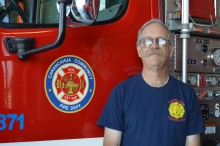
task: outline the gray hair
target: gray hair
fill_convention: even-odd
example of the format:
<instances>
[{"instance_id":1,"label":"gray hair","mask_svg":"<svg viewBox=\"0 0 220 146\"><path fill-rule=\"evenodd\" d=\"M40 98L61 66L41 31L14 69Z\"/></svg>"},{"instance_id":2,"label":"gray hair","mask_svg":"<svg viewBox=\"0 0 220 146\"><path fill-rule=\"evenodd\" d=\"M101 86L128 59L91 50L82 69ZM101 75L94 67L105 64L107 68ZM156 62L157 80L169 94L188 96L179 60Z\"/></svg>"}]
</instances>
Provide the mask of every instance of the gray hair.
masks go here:
<instances>
[{"instance_id":1,"label":"gray hair","mask_svg":"<svg viewBox=\"0 0 220 146\"><path fill-rule=\"evenodd\" d=\"M171 45L172 43L173 45L173 39L172 35L170 31L161 20L157 19L151 19L151 20L147 22L142 26L138 32L138 36L136 44L137 44L138 47L140 44L140 40L142 39L142 35L143 29L147 26L151 24L159 24L164 27L167 31L168 35L168 39Z\"/></svg>"}]
</instances>

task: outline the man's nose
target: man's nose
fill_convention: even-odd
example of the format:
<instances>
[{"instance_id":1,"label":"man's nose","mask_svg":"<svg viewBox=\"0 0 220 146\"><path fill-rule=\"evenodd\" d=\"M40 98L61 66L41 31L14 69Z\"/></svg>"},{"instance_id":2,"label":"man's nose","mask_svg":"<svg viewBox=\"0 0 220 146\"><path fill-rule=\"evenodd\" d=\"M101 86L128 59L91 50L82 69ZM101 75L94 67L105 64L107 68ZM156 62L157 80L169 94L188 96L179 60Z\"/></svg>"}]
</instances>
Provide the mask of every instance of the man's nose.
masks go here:
<instances>
[{"instance_id":1,"label":"man's nose","mask_svg":"<svg viewBox=\"0 0 220 146\"><path fill-rule=\"evenodd\" d=\"M156 39L154 39L151 46L153 48L158 48L158 45Z\"/></svg>"}]
</instances>

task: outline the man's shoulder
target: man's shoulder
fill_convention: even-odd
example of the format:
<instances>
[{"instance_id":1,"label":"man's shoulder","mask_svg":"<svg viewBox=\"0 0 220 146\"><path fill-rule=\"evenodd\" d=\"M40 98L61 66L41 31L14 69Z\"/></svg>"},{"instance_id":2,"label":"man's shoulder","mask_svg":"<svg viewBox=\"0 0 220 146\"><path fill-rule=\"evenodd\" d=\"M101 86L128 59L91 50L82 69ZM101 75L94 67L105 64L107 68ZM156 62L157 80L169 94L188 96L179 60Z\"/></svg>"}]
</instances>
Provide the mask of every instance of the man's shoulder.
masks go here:
<instances>
[{"instance_id":1,"label":"man's shoulder","mask_svg":"<svg viewBox=\"0 0 220 146\"><path fill-rule=\"evenodd\" d=\"M174 76L170 75L171 80L172 78L172 82L171 86L174 88L175 87L185 89L187 90L185 91L194 91L194 89L186 83L183 82L175 78Z\"/></svg>"},{"instance_id":2,"label":"man's shoulder","mask_svg":"<svg viewBox=\"0 0 220 146\"><path fill-rule=\"evenodd\" d=\"M131 76L127 79L119 83L119 84L124 85L129 85L129 84L137 82L138 78L139 78L140 74L136 74L136 75Z\"/></svg>"},{"instance_id":3,"label":"man's shoulder","mask_svg":"<svg viewBox=\"0 0 220 146\"><path fill-rule=\"evenodd\" d=\"M129 88L133 86L135 85L133 84L137 84L139 79L139 74L132 76L125 80L118 83L115 87L116 89L120 88L119 89L125 88Z\"/></svg>"}]
</instances>

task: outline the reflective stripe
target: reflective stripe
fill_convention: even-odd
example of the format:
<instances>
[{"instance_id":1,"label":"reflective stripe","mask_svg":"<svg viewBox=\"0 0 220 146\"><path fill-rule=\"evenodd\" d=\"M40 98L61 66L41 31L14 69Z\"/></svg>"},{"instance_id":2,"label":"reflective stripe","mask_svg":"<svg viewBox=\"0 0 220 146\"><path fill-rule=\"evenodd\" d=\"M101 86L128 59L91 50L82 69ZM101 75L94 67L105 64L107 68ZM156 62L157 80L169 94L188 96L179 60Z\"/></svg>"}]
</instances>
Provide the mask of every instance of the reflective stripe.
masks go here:
<instances>
[{"instance_id":1,"label":"reflective stripe","mask_svg":"<svg viewBox=\"0 0 220 146\"><path fill-rule=\"evenodd\" d=\"M87 146L91 146L91 144L94 144L96 146L103 146L103 137L99 137L101 138L90 138L76 139L60 140L45 141L41 141L25 142L8 143L0 143L1 146L57 146L72 145Z\"/></svg>"}]
</instances>

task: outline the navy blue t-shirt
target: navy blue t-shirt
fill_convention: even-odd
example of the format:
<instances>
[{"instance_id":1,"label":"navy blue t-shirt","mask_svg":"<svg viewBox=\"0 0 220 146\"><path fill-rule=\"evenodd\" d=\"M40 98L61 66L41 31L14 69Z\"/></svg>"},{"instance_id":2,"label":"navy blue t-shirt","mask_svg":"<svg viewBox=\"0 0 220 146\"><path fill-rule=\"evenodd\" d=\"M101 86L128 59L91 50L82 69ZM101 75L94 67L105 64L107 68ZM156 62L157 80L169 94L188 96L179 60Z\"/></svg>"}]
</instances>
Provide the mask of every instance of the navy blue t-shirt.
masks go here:
<instances>
[{"instance_id":1,"label":"navy blue t-shirt","mask_svg":"<svg viewBox=\"0 0 220 146\"><path fill-rule=\"evenodd\" d=\"M165 86L157 88L149 86L144 80L141 73L119 84L114 88L98 121L98 125L110 128L115 130L122 131L121 146L155 146L159 145L166 146L185 146L186 136L200 133L205 130L203 119L198 99L193 88L178 80L171 76L169 76L169 81Z\"/></svg>"}]
</instances>

